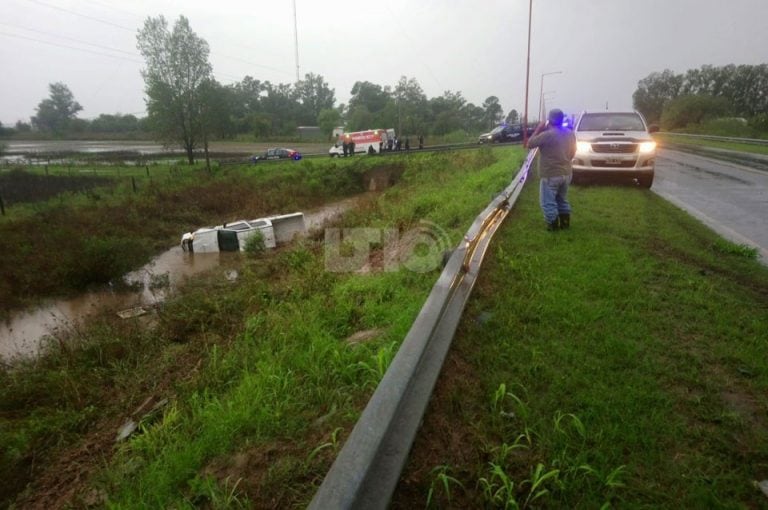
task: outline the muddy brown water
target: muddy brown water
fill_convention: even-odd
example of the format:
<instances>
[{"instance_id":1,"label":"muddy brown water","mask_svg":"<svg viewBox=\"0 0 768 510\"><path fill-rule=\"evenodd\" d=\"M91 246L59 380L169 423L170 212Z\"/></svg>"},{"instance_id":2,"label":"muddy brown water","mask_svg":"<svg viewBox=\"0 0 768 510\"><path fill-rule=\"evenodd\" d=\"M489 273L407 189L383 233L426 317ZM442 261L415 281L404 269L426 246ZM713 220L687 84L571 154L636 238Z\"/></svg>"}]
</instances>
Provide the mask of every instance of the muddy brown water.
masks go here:
<instances>
[{"instance_id":1,"label":"muddy brown water","mask_svg":"<svg viewBox=\"0 0 768 510\"><path fill-rule=\"evenodd\" d=\"M0 359L7 361L22 357L30 357L39 354L46 340L50 340L78 325L83 324L87 319L105 311L121 311L141 306L147 310L163 301L181 288L187 279L199 273L220 268L222 277L230 280L237 279L237 264L242 258L240 253L207 253L189 254L177 246L156 257L142 268L124 275L123 279L127 284L136 286L140 290L119 292L108 288L83 294L73 298L51 301L34 308L13 313L5 322L0 323ZM326 223L354 206L361 197L354 197L329 204L319 209L305 213L305 224L308 231L320 228Z\"/></svg>"}]
</instances>

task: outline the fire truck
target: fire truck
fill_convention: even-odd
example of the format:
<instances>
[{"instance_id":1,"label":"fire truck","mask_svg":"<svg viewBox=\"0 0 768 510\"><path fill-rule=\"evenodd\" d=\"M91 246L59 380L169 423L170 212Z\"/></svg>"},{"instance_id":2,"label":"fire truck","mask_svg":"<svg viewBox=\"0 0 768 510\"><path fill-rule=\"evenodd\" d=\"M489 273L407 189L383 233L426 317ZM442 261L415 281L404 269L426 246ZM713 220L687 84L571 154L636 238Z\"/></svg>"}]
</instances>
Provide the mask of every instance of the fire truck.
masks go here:
<instances>
[{"instance_id":1,"label":"fire truck","mask_svg":"<svg viewBox=\"0 0 768 510\"><path fill-rule=\"evenodd\" d=\"M341 133L333 146L329 150L330 157L339 157L344 155L343 148L343 143L354 142L354 153L377 154L386 149L389 137L394 138L394 129L375 129L364 131Z\"/></svg>"}]
</instances>

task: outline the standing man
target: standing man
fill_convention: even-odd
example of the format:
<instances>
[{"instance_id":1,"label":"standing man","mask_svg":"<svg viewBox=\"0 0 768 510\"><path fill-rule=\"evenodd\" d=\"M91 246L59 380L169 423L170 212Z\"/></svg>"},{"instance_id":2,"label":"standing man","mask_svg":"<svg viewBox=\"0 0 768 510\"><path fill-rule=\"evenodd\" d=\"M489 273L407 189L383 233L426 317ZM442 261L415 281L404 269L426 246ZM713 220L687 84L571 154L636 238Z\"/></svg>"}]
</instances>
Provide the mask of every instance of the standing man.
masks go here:
<instances>
[{"instance_id":1,"label":"standing man","mask_svg":"<svg viewBox=\"0 0 768 510\"><path fill-rule=\"evenodd\" d=\"M564 117L563 111L554 109L549 112L547 123L540 123L528 141L528 148L540 147L540 162L539 166L540 180L540 203L547 225L547 229L551 231L570 228L571 207L567 200L567 194L572 175L572 160L576 151L576 139L572 131L562 126Z\"/></svg>"},{"instance_id":2,"label":"standing man","mask_svg":"<svg viewBox=\"0 0 768 510\"><path fill-rule=\"evenodd\" d=\"M349 147L348 142L349 136L345 134L344 136L343 134L342 140L343 156L346 157L348 156L348 151Z\"/></svg>"}]
</instances>

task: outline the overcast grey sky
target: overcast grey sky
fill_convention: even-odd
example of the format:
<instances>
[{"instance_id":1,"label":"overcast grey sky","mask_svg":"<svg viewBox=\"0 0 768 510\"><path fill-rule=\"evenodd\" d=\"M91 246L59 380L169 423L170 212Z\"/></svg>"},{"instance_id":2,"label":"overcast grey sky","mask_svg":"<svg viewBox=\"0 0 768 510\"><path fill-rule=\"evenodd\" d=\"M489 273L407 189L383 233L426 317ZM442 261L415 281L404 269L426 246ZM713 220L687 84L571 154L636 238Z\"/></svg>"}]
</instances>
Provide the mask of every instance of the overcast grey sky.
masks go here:
<instances>
[{"instance_id":1,"label":"overcast grey sky","mask_svg":"<svg viewBox=\"0 0 768 510\"><path fill-rule=\"evenodd\" d=\"M0 120L6 126L34 115L37 104L48 95L48 83L64 81L84 108L79 117L92 118L102 113L131 113L144 116L142 60L136 49L136 32L147 16L164 15L171 24L182 14L188 17L193 30L209 43L214 73L221 83L231 83L249 75L261 80L287 83L295 80L292 0L2 0L0 27L0 60L3 70L0 82ZM416 78L430 98L447 90L461 91L466 99L479 105L490 95L498 96L506 114L512 107L522 111L524 102L528 0L355 0L350 2L297 0L300 71L320 73L336 92L337 102L347 102L353 82L363 80L391 86L403 75ZM538 107L541 73L563 71L545 78L548 104L574 113L584 109L631 108L637 82L650 73L668 68L680 72L706 64L756 64L768 62L768 0L534 0L529 107L535 113Z\"/></svg>"}]
</instances>

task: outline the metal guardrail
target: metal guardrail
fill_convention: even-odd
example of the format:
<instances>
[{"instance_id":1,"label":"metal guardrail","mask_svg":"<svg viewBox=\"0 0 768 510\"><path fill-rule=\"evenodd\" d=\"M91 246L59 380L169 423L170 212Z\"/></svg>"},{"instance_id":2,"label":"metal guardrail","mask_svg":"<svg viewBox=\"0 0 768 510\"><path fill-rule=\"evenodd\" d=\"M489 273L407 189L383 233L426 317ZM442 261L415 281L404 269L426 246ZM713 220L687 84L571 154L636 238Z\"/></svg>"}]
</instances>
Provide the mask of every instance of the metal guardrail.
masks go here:
<instances>
[{"instance_id":1,"label":"metal guardrail","mask_svg":"<svg viewBox=\"0 0 768 510\"><path fill-rule=\"evenodd\" d=\"M671 132L660 132L657 134L664 135L694 138L705 140L729 142L734 142L758 145L768 145L768 140L764 139L743 138L735 137L727 137L711 135L702 135Z\"/></svg>"},{"instance_id":2,"label":"metal guardrail","mask_svg":"<svg viewBox=\"0 0 768 510\"><path fill-rule=\"evenodd\" d=\"M313 510L342 509L383 509L387 508L406 461L464 308L478 275L481 264L492 237L520 194L537 151L533 149L509 186L491 202L472 224L459 247L455 249L393 360L309 506Z\"/></svg>"}]
</instances>

